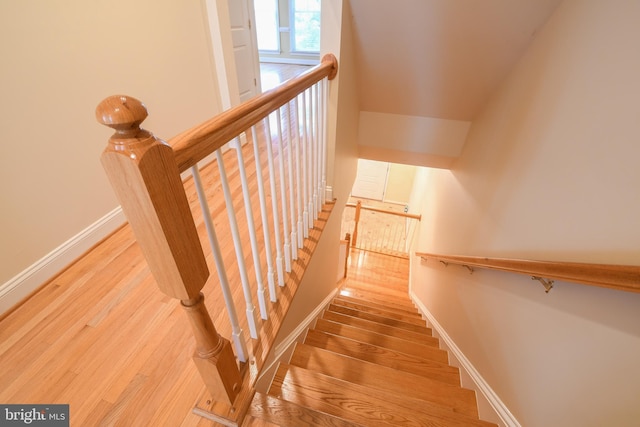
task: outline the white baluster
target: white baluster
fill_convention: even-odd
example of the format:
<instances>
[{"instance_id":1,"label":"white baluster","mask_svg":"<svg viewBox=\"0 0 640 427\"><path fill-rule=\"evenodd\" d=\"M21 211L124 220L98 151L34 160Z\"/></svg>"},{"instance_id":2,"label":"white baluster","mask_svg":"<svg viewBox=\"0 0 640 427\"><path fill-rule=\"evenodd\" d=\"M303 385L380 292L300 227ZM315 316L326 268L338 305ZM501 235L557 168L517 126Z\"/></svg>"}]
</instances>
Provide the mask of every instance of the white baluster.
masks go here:
<instances>
[{"instance_id":1,"label":"white baluster","mask_svg":"<svg viewBox=\"0 0 640 427\"><path fill-rule=\"evenodd\" d=\"M268 163L269 179L271 195L272 213L274 226L274 230L276 250L276 267L279 286L284 286L283 255L282 254L282 241L280 231L280 225L278 207L278 200L276 188L275 166L274 166L272 142L271 129L270 125L271 115L270 115L264 119L265 128Z\"/></svg>"},{"instance_id":2,"label":"white baluster","mask_svg":"<svg viewBox=\"0 0 640 427\"><path fill-rule=\"evenodd\" d=\"M229 186L225 168L223 161L221 150L219 149L215 151L217 163L220 171L220 178L225 200L230 226L232 236L244 295L245 299L247 319L250 331L250 336L256 340L258 337L258 324L255 307L252 300L250 285L244 260L244 256L238 227L233 206L233 200Z\"/></svg>"},{"instance_id":3,"label":"white baluster","mask_svg":"<svg viewBox=\"0 0 640 427\"><path fill-rule=\"evenodd\" d=\"M296 96L293 100L296 135L296 142L294 146L295 151L294 155L295 171L296 193L297 224L298 248L303 248L304 244L302 212L301 175L301 166L300 168L301 156L300 149L301 139L299 121L298 99Z\"/></svg>"},{"instance_id":4,"label":"white baluster","mask_svg":"<svg viewBox=\"0 0 640 427\"><path fill-rule=\"evenodd\" d=\"M321 171L321 188L322 204L326 203L326 188L327 190L326 181L327 157L327 136L326 132L327 120L327 111L328 89L328 79L324 77L321 81L322 94L321 99L322 109L321 107L322 115L320 126L322 146L321 155L322 166Z\"/></svg>"},{"instance_id":5,"label":"white baluster","mask_svg":"<svg viewBox=\"0 0 640 427\"><path fill-rule=\"evenodd\" d=\"M322 210L323 198L322 194L324 191L322 187L322 143L320 135L320 121L322 116L321 105L321 99L320 84L319 82L314 86L316 93L316 120L315 122L316 130L317 168L316 184L317 188L317 203L316 207L317 211L316 215Z\"/></svg>"},{"instance_id":6,"label":"white baluster","mask_svg":"<svg viewBox=\"0 0 640 427\"><path fill-rule=\"evenodd\" d=\"M263 231L265 251L265 255L267 264L267 280L271 302L277 302L277 293L274 279L273 262L273 255L271 245L271 238L269 224L269 219L267 213L267 209L265 192L259 153L258 140L255 124L251 129L252 135L254 157L256 168L256 178L258 190Z\"/></svg>"},{"instance_id":7,"label":"white baluster","mask_svg":"<svg viewBox=\"0 0 640 427\"><path fill-rule=\"evenodd\" d=\"M239 362L247 362L248 352L242 330L240 326L222 256L214 226L199 172L198 167L194 165L191 169L200 204L202 211L207 233L218 275L223 296L232 328L232 339Z\"/></svg>"},{"instance_id":8,"label":"white baluster","mask_svg":"<svg viewBox=\"0 0 640 427\"><path fill-rule=\"evenodd\" d=\"M405 238L404 233L404 228L402 224L397 222L396 221L396 225L398 237L396 242L394 246L394 250L399 251L401 250L402 244L403 239ZM398 219L398 217L394 217L394 219Z\"/></svg>"},{"instance_id":9,"label":"white baluster","mask_svg":"<svg viewBox=\"0 0 640 427\"><path fill-rule=\"evenodd\" d=\"M312 140L312 177L313 199L313 206L312 211L314 220L318 220L318 196L317 192L318 186L318 159L317 136L317 92L314 85L311 88L311 124L312 132L311 130Z\"/></svg>"},{"instance_id":10,"label":"white baluster","mask_svg":"<svg viewBox=\"0 0 640 427\"><path fill-rule=\"evenodd\" d=\"M301 93L302 101L301 113L302 117L301 128L302 159L303 190L304 195L303 208L303 222L304 238L309 238L309 227L310 229L308 208L309 198L308 171L308 149L307 120L306 107L307 109L306 100L306 90Z\"/></svg>"},{"instance_id":11,"label":"white baluster","mask_svg":"<svg viewBox=\"0 0 640 427\"><path fill-rule=\"evenodd\" d=\"M284 163L285 161L284 156L283 141L281 108L279 108L278 113L277 128L279 140L278 147L278 155L279 159L278 163L280 180L280 184L281 204L283 224L284 245L285 265L285 269L287 272L291 272L291 250L289 226L287 216L287 199L285 178Z\"/></svg>"},{"instance_id":12,"label":"white baluster","mask_svg":"<svg viewBox=\"0 0 640 427\"><path fill-rule=\"evenodd\" d=\"M287 151L286 155L287 159L288 183L289 191L289 209L291 229L291 242L292 260L297 260L297 254L298 250L297 241L297 234L295 214L295 203L293 167L293 155L292 146L294 142L292 118L290 103L287 103L285 109L288 127L288 136Z\"/></svg>"},{"instance_id":13,"label":"white baluster","mask_svg":"<svg viewBox=\"0 0 640 427\"><path fill-rule=\"evenodd\" d=\"M262 319L268 319L268 311L266 303L266 292L263 280L260 256L260 248L258 245L256 231L256 225L254 220L251 199L243 154L240 140L237 136L231 143L230 146L235 149L237 157L239 173L241 180L245 214L247 221L247 226L249 233L251 248L253 256L255 274L257 286L257 295Z\"/></svg>"}]
</instances>

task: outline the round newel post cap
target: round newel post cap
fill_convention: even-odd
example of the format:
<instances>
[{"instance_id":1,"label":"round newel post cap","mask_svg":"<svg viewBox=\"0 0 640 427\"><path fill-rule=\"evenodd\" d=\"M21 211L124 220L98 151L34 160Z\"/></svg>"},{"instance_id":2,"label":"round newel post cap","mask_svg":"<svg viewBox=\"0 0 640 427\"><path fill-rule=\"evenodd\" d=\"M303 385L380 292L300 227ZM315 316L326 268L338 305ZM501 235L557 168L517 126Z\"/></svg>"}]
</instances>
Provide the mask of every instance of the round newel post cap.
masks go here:
<instances>
[{"instance_id":1,"label":"round newel post cap","mask_svg":"<svg viewBox=\"0 0 640 427\"><path fill-rule=\"evenodd\" d=\"M128 133L132 131L137 132L140 125L148 115L147 109L143 103L137 99L126 95L115 95L107 98L100 102L96 109L96 118L98 122L114 129L120 133Z\"/></svg>"}]
</instances>

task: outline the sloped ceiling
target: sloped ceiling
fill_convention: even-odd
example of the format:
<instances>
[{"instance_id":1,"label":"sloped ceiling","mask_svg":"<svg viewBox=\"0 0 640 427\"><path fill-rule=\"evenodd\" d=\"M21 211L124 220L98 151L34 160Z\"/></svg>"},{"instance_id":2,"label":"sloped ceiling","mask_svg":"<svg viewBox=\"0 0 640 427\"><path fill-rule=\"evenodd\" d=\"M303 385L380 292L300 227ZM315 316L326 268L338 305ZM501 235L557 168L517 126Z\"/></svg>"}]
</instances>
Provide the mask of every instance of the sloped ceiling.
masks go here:
<instances>
[{"instance_id":1,"label":"sloped ceiling","mask_svg":"<svg viewBox=\"0 0 640 427\"><path fill-rule=\"evenodd\" d=\"M526 49L540 27L546 22L561 0L350 0L352 13L361 111L466 121L472 121L496 88Z\"/></svg>"}]
</instances>

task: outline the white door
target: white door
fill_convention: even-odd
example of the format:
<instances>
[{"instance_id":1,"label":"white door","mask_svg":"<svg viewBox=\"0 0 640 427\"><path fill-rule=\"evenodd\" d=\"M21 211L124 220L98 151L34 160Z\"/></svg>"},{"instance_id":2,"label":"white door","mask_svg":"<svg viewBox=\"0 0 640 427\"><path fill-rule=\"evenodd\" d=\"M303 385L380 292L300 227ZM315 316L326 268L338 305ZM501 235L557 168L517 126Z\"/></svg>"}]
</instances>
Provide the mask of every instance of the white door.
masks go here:
<instances>
[{"instance_id":1,"label":"white door","mask_svg":"<svg viewBox=\"0 0 640 427\"><path fill-rule=\"evenodd\" d=\"M352 190L352 196L356 197L382 201L386 187L389 163L362 159L358 159L357 175Z\"/></svg>"},{"instance_id":2,"label":"white door","mask_svg":"<svg viewBox=\"0 0 640 427\"><path fill-rule=\"evenodd\" d=\"M253 0L228 0L232 39L240 99L242 103L260 92L259 65L257 46L256 35L253 23Z\"/></svg>"}]
</instances>

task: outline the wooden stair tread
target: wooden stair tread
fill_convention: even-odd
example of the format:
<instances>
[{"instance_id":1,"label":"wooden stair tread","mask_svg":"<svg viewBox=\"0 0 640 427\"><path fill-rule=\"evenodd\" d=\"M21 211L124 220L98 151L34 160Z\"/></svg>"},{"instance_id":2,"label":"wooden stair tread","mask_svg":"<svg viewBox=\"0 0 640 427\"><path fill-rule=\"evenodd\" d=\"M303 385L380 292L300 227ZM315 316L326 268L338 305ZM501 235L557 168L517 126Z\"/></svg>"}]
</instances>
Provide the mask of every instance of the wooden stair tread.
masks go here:
<instances>
[{"instance_id":1,"label":"wooden stair tread","mask_svg":"<svg viewBox=\"0 0 640 427\"><path fill-rule=\"evenodd\" d=\"M362 319L387 325L389 326L403 329L432 336L432 330L426 326L426 323L423 319L422 324L406 322L402 320L386 317L381 315L358 310L353 308L331 304L327 307L327 311L330 311L344 315Z\"/></svg>"},{"instance_id":2,"label":"wooden stair tread","mask_svg":"<svg viewBox=\"0 0 640 427\"><path fill-rule=\"evenodd\" d=\"M381 347L330 334L315 330L309 330L304 343L337 353L367 361L424 377L456 385L460 385L459 369L448 365L446 362L439 362Z\"/></svg>"},{"instance_id":3,"label":"wooden stair tread","mask_svg":"<svg viewBox=\"0 0 640 427\"><path fill-rule=\"evenodd\" d=\"M373 289L364 282L360 284L350 279L348 285L341 290L341 293L344 294L361 299L382 303L390 302L394 305L399 305L401 308L414 306L408 296L408 289L401 291L393 291L378 289L380 290Z\"/></svg>"},{"instance_id":4,"label":"wooden stair tread","mask_svg":"<svg viewBox=\"0 0 640 427\"><path fill-rule=\"evenodd\" d=\"M399 352L443 363L448 363L448 356L447 352L438 348L394 337L373 332L343 324L329 321L325 319L318 319L314 329L335 335L340 336L386 348Z\"/></svg>"},{"instance_id":5,"label":"wooden stair tread","mask_svg":"<svg viewBox=\"0 0 640 427\"><path fill-rule=\"evenodd\" d=\"M279 368L269 393L307 407L370 426L425 425L436 427L465 426L480 426L485 427L494 425L453 411L431 403L378 390L344 381L294 366L282 364Z\"/></svg>"},{"instance_id":6,"label":"wooden stair tread","mask_svg":"<svg viewBox=\"0 0 640 427\"><path fill-rule=\"evenodd\" d=\"M404 291L401 297L396 291L391 295L387 295L383 293L377 292L370 290L365 290L361 288L354 288L349 285L349 287L345 287L340 290L339 296L344 297L351 298L362 301L368 301L377 304L381 304L385 306L394 307L401 309L411 310L411 309L415 310L413 303L408 296L408 290Z\"/></svg>"},{"instance_id":7,"label":"wooden stair tread","mask_svg":"<svg viewBox=\"0 0 640 427\"><path fill-rule=\"evenodd\" d=\"M352 326L386 335L392 336L403 339L410 340L435 347L439 347L439 340L431 335L429 330L425 328L425 331L418 332L388 325L357 317L350 316L332 311L325 311L321 317L327 320Z\"/></svg>"},{"instance_id":8,"label":"wooden stair tread","mask_svg":"<svg viewBox=\"0 0 640 427\"><path fill-rule=\"evenodd\" d=\"M364 305L337 299L334 299L330 305L330 307L341 307L348 308L359 311L380 316L385 318L398 320L407 323L415 324L421 326L426 327L426 321L416 314L411 314L390 310L384 310Z\"/></svg>"},{"instance_id":9,"label":"wooden stair tread","mask_svg":"<svg viewBox=\"0 0 640 427\"><path fill-rule=\"evenodd\" d=\"M256 392L250 407L247 418L251 417L257 419L268 422L268 425L284 427L307 427L365 427L360 424L345 420L330 414L323 413L307 407L302 406L290 401L280 399L274 396ZM252 421L246 421L242 424L246 427L252 427ZM256 427L264 425L256 423Z\"/></svg>"},{"instance_id":10,"label":"wooden stair tread","mask_svg":"<svg viewBox=\"0 0 640 427\"><path fill-rule=\"evenodd\" d=\"M359 297L340 294L338 294L335 299L340 300L348 301L375 308L406 313L421 318L421 315L413 305L407 300L406 304L401 304L397 300L394 304L392 301L382 302L378 301L374 298Z\"/></svg>"},{"instance_id":11,"label":"wooden stair tread","mask_svg":"<svg viewBox=\"0 0 640 427\"><path fill-rule=\"evenodd\" d=\"M474 417L478 417L475 395L473 391L458 386L427 379L412 374L397 370L304 344L297 344L289 364L303 368L349 382L381 390L385 390L400 395L406 395L409 389L411 397L446 407L456 412Z\"/></svg>"}]
</instances>

